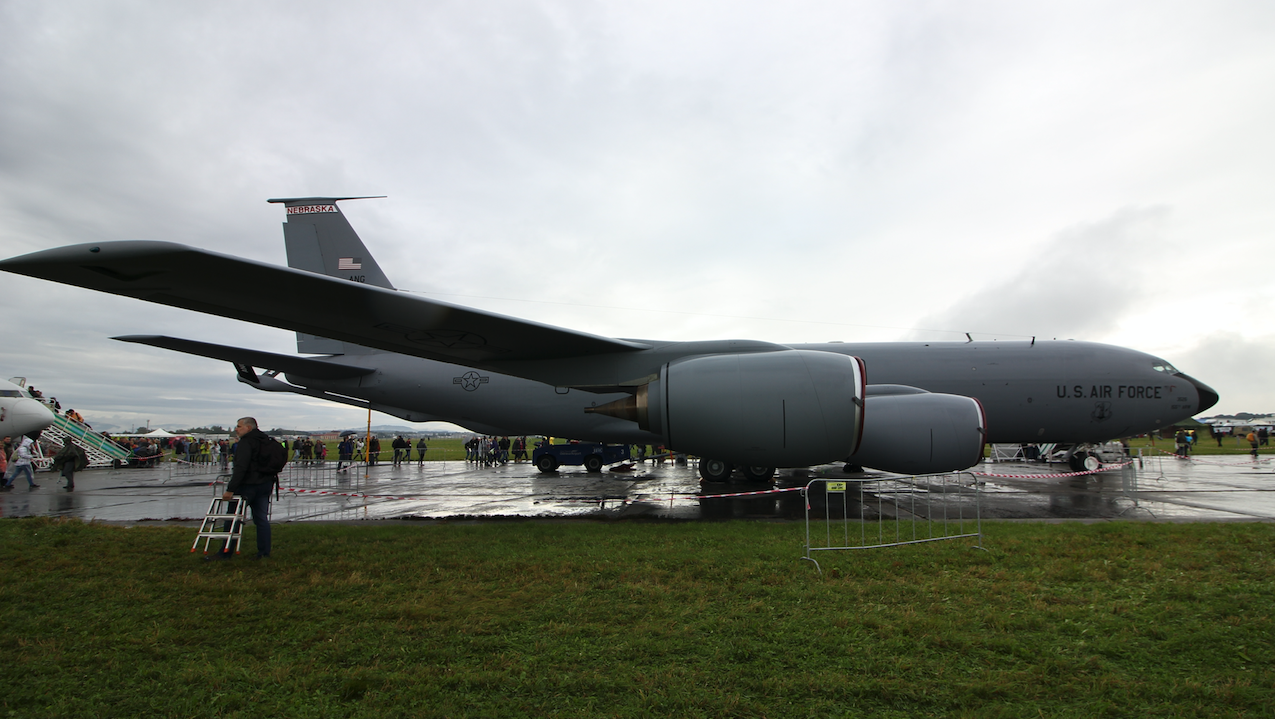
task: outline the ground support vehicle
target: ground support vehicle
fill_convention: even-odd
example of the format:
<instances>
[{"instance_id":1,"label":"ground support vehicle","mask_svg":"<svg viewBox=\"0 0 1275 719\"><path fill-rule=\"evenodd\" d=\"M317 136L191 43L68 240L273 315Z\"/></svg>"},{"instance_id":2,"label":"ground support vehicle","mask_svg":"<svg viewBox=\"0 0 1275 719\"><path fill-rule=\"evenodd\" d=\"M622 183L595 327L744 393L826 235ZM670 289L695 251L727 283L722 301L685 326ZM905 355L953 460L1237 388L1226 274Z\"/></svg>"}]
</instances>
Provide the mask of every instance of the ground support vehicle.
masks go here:
<instances>
[{"instance_id":1,"label":"ground support vehicle","mask_svg":"<svg viewBox=\"0 0 1275 719\"><path fill-rule=\"evenodd\" d=\"M532 461L541 472L547 473L556 471L559 466L564 465L584 466L589 472L600 472L604 466L630 459L629 445L615 445L595 443L572 443L570 444L543 445L533 450Z\"/></svg>"}]
</instances>

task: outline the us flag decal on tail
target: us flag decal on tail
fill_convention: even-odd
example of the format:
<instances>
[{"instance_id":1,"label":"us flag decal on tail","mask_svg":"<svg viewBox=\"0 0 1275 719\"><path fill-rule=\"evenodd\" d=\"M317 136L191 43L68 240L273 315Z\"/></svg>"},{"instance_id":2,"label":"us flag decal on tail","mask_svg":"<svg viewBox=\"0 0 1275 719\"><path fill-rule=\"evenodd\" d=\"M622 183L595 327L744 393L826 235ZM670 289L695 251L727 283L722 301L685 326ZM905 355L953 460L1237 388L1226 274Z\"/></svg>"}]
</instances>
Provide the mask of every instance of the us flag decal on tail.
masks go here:
<instances>
[{"instance_id":1,"label":"us flag decal on tail","mask_svg":"<svg viewBox=\"0 0 1275 719\"><path fill-rule=\"evenodd\" d=\"M362 268L362 258L358 257L343 257L338 259L338 271L358 270Z\"/></svg>"}]
</instances>

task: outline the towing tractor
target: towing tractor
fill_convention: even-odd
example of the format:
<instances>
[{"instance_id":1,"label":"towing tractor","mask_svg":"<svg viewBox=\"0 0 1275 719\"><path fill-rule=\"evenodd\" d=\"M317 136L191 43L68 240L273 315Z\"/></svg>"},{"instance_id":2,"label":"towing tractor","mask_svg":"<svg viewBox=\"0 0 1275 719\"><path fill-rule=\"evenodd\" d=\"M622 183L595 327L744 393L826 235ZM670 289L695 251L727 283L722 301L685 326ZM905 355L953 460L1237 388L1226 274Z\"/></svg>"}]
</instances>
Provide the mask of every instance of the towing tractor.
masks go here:
<instances>
[{"instance_id":1,"label":"towing tractor","mask_svg":"<svg viewBox=\"0 0 1275 719\"><path fill-rule=\"evenodd\" d=\"M570 443L541 445L532 451L532 460L538 470L544 473L554 472L562 465L584 466L588 472L601 472L604 466L630 459L629 445L619 445L595 443Z\"/></svg>"}]
</instances>

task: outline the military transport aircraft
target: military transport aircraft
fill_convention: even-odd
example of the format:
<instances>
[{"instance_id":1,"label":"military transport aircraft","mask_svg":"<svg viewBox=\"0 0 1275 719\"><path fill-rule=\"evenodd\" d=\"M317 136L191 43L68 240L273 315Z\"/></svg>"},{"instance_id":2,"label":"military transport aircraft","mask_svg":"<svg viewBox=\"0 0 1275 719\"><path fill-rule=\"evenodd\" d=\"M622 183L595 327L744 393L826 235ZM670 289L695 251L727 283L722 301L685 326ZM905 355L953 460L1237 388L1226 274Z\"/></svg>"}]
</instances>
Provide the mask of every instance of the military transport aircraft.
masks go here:
<instances>
[{"instance_id":1,"label":"military transport aircraft","mask_svg":"<svg viewBox=\"0 0 1275 719\"><path fill-rule=\"evenodd\" d=\"M122 241L65 246L1 261L3 271L296 331L300 357L160 336L127 336L120 339L233 362L240 381L262 390L290 392L376 410L414 422L444 420L487 434L543 434L591 441L656 444L701 457L700 472L708 480L725 480L736 467L749 479L768 479L777 467L799 467L841 461L887 471L916 474L963 469L980 461L984 443L1076 443L1082 448L1072 459L1085 460L1084 444L1152 431L1206 410L1218 400L1216 392L1154 356L1115 346L1073 341L781 344L747 340L673 342L596 336L397 292L346 219L337 202L361 198L312 197L269 200L286 208L284 231L289 269L163 241Z\"/></svg>"}]
</instances>

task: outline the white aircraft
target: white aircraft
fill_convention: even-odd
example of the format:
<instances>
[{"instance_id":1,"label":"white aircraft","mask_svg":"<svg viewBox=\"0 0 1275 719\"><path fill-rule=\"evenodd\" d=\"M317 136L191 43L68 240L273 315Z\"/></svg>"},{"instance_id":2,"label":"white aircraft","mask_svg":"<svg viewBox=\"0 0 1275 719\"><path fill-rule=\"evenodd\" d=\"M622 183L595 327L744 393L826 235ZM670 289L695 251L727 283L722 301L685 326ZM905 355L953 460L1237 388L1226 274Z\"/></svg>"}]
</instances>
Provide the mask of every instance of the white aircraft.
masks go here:
<instances>
[{"instance_id":1,"label":"white aircraft","mask_svg":"<svg viewBox=\"0 0 1275 719\"><path fill-rule=\"evenodd\" d=\"M55 422L53 412L32 397L20 387L12 382L0 380L0 436L16 437L30 433L41 431Z\"/></svg>"}]
</instances>

